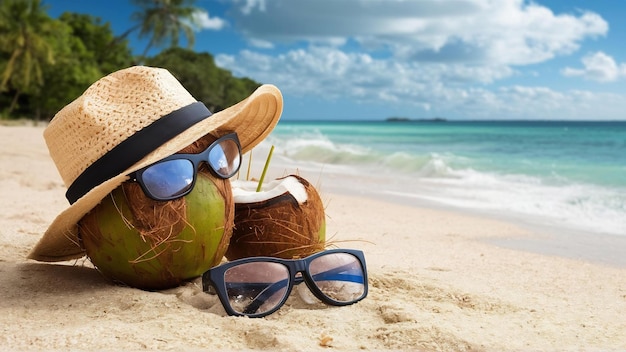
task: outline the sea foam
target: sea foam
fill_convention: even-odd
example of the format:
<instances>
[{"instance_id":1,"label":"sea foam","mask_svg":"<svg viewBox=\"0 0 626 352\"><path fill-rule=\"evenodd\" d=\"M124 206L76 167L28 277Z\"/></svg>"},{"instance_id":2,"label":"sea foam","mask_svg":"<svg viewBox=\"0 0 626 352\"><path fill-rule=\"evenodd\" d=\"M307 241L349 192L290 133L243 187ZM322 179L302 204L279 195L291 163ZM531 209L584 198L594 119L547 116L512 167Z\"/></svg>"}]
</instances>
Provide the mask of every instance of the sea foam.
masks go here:
<instances>
[{"instance_id":1,"label":"sea foam","mask_svg":"<svg viewBox=\"0 0 626 352\"><path fill-rule=\"evenodd\" d=\"M492 143L490 153L472 154L473 148L478 149L481 142L475 139L461 150L470 150L462 156L457 152L440 148L436 151L429 145L419 142L411 143L391 137L384 137L377 134L362 135L357 128L353 134L346 129L336 135L313 128L290 131L286 133L273 134L263 143L275 145L277 153L283 156L287 164L301 165L305 163L310 170L320 169L322 182L325 175L332 175L332 182L335 186L348 188L360 194L373 192L411 199L420 199L454 207L515 217L529 223L547 224L587 232L626 235L626 188L618 184L615 188L609 183L596 184L584 181L592 178L594 170L593 165L587 170L580 167L566 175L564 171L570 170L559 160L547 162L524 153L498 152L499 145ZM570 175L579 176L574 173L588 172L573 180ZM342 174L347 181L357 178L360 182L341 181ZM541 155L542 149L537 149L534 153Z\"/></svg>"}]
</instances>

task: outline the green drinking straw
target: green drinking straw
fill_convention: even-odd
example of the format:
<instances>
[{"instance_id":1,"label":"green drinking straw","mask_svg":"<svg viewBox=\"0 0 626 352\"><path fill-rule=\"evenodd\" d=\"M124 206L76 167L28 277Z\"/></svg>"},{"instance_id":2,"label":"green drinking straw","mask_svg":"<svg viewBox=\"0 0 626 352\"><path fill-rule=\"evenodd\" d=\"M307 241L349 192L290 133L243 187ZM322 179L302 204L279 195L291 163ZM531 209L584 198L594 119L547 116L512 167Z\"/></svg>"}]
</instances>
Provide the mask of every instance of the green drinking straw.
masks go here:
<instances>
[{"instance_id":1,"label":"green drinking straw","mask_svg":"<svg viewBox=\"0 0 626 352\"><path fill-rule=\"evenodd\" d=\"M262 184L264 179L270 162L274 149L274 145L272 145L269 152L265 165L260 178L259 183L257 187L256 192L260 192L262 187Z\"/></svg>"}]
</instances>

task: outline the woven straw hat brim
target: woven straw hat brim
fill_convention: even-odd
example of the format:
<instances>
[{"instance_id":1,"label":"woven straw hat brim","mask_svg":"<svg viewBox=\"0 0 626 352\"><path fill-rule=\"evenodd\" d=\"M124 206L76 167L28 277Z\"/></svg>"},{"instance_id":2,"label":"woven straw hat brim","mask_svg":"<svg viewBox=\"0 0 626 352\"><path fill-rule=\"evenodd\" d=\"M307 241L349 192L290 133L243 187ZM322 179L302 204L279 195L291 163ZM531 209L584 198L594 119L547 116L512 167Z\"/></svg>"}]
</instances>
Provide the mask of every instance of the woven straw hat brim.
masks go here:
<instances>
[{"instance_id":1,"label":"woven straw hat brim","mask_svg":"<svg viewBox=\"0 0 626 352\"><path fill-rule=\"evenodd\" d=\"M282 113L283 104L281 92L274 85L263 85L247 98L239 103L212 115L189 128L154 151L118 175L95 187L56 217L43 236L30 253L27 258L40 261L49 262L63 261L79 258L85 255L84 251L79 244L77 225L81 218L93 208L112 191L129 179L127 175L177 152L202 137L216 130L236 132L240 141L243 153L249 151L271 133Z\"/></svg>"}]
</instances>

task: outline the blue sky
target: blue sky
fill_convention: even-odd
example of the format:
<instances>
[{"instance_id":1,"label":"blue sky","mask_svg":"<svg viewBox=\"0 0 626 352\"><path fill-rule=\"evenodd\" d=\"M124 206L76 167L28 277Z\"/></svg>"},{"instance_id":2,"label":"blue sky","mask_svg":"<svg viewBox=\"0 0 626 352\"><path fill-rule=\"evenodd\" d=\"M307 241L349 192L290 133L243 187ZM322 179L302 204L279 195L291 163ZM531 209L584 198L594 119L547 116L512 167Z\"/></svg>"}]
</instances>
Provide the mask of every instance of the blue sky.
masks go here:
<instances>
[{"instance_id":1,"label":"blue sky","mask_svg":"<svg viewBox=\"0 0 626 352\"><path fill-rule=\"evenodd\" d=\"M626 120L626 44L626 1L616 0L301 0L197 0L198 18L203 24L196 29L194 51L211 53L219 66L231 70L236 76L246 76L263 83L273 83L282 90L285 101L283 119L359 120L383 119L390 116L417 118L445 117L449 119L525 119ZM43 0L53 18L65 11L93 14L111 25L117 35L132 27L131 14L138 10L128 0ZM148 39L140 40L135 33L129 40L136 54L142 54Z\"/></svg>"}]
</instances>

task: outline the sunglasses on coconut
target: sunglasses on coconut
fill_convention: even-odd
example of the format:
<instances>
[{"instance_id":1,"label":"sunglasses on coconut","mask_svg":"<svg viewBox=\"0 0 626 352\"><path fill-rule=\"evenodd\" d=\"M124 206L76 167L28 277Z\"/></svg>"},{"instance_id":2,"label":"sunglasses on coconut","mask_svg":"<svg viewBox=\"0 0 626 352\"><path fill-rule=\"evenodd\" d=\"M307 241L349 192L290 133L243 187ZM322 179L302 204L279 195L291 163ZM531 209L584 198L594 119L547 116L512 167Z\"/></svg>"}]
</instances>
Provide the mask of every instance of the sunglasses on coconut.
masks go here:
<instances>
[{"instance_id":1,"label":"sunglasses on coconut","mask_svg":"<svg viewBox=\"0 0 626 352\"><path fill-rule=\"evenodd\" d=\"M235 175L239 170L241 163L241 147L236 133L230 133L218 139L200 153L194 154L174 154L139 170L129 175L132 181L138 182L146 195L151 198L158 201L166 201L176 199L184 196L191 192L195 184L200 163L205 161L214 175L220 178L226 179Z\"/></svg>"},{"instance_id":2,"label":"sunglasses on coconut","mask_svg":"<svg viewBox=\"0 0 626 352\"><path fill-rule=\"evenodd\" d=\"M319 252L303 259L289 260L271 257L253 257L234 260L208 270L202 275L203 291L210 292L213 287L228 315L247 316L253 318L266 316L278 310L286 301L294 286L304 282L317 298L328 305L341 306L353 304L366 297L368 289L365 259L362 251L346 249L335 249Z\"/></svg>"}]
</instances>

